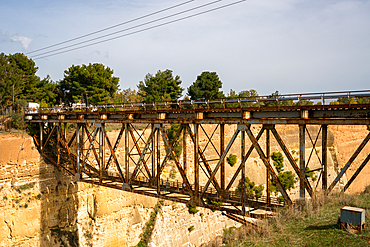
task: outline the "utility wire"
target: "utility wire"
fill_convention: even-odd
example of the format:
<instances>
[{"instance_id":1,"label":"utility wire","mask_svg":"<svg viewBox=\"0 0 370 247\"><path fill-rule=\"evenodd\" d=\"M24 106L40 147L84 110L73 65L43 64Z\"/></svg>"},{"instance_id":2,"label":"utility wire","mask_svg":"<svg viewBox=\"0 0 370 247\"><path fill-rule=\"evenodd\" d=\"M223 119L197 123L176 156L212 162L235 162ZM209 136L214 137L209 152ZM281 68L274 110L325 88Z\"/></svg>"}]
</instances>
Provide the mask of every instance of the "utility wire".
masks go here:
<instances>
[{"instance_id":1,"label":"utility wire","mask_svg":"<svg viewBox=\"0 0 370 247\"><path fill-rule=\"evenodd\" d=\"M241 0L235 2L218 7L208 10L194 14L184 17L170 21L150 27L139 30L129 33L118 36L89 44L78 47L71 49L55 53L40 57L34 58L34 60L39 59L45 58L72 51L80 49L98 44L106 42L138 33L139 33L156 28L170 24L183 20L198 16L204 14L215 11L221 9L247 1L245 0Z\"/></svg>"},{"instance_id":2,"label":"utility wire","mask_svg":"<svg viewBox=\"0 0 370 247\"><path fill-rule=\"evenodd\" d=\"M195 0L190 0L185 2L166 8L149 14L124 22L105 28L87 34L74 38L52 45L42 48L29 52L27 53L30 54L47 49L64 44L73 41L90 36L98 33L112 29L129 23L146 18L147 17L175 8L189 3L194 1Z\"/></svg>"},{"instance_id":3,"label":"utility wire","mask_svg":"<svg viewBox=\"0 0 370 247\"><path fill-rule=\"evenodd\" d=\"M88 40L82 41L77 43L52 50L38 54L34 55L36 57L57 51L66 49L72 47L87 43L93 41L104 38L110 36L127 31L133 29L150 24L166 19L182 14L199 9L218 2L223 1L221 0L218 0L202 5L186 10L173 14L163 17L150 21L131 27L108 34L93 38Z\"/></svg>"}]
</instances>

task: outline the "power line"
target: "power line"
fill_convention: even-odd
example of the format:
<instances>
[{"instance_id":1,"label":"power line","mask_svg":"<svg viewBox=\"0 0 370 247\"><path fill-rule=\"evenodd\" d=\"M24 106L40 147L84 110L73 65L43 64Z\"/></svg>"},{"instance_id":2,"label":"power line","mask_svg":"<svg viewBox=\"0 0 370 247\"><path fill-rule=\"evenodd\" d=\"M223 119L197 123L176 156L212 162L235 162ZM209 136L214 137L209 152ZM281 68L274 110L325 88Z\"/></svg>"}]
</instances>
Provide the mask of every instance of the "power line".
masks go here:
<instances>
[{"instance_id":1,"label":"power line","mask_svg":"<svg viewBox=\"0 0 370 247\"><path fill-rule=\"evenodd\" d=\"M139 30L129 33L118 36L104 40L85 45L71 49L55 53L40 57L34 58L34 60L39 59L45 58L61 54L80 49L98 44L106 42L120 38L128 36L146 31L163 26L177 22L197 16L211 12L221 9L247 1L245 0L241 0L235 2L218 7L208 10L194 14L174 20L170 21L150 27Z\"/></svg>"},{"instance_id":2,"label":"power line","mask_svg":"<svg viewBox=\"0 0 370 247\"><path fill-rule=\"evenodd\" d=\"M57 51L66 49L72 47L87 43L93 41L124 32L130 30L156 22L173 17L177 15L183 14L192 11L214 4L223 0L217 0L212 2L202 5L186 10L182 11L163 17L150 21L131 27L108 34L93 38L88 40L82 41L77 43L52 50L38 54L34 55L36 57Z\"/></svg>"},{"instance_id":3,"label":"power line","mask_svg":"<svg viewBox=\"0 0 370 247\"><path fill-rule=\"evenodd\" d=\"M166 8L149 14L124 22L105 28L87 34L74 38L52 45L42 48L29 52L27 53L30 54L47 49L57 46L67 43L96 34L101 32L115 28L135 21L140 20L153 15L181 6L194 1L195 0L190 0L185 2Z\"/></svg>"}]
</instances>

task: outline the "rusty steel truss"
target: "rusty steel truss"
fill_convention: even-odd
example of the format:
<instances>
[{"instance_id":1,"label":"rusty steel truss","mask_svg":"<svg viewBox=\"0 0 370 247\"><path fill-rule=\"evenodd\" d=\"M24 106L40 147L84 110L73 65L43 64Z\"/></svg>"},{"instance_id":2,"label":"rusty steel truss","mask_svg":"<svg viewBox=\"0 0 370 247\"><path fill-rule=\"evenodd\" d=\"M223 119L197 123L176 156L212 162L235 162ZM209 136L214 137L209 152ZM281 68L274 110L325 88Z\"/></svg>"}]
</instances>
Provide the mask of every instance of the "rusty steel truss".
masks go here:
<instances>
[{"instance_id":1,"label":"rusty steel truss","mask_svg":"<svg viewBox=\"0 0 370 247\"><path fill-rule=\"evenodd\" d=\"M33 128L35 142L41 154L49 161L80 181L145 195L212 209L238 215L246 215L259 208L269 209L294 203L283 186L271 161L270 144L273 138L299 179L300 197L313 196L318 189L324 191L326 195L330 193L368 142L370 138L370 132L365 138L332 183L328 185L328 167L327 163L328 153L328 125L370 125L370 105L331 105L252 107L240 104L235 107L212 108L204 104L196 108L154 107L150 109L145 108L119 109L115 107L108 107L95 110L56 111L48 110L26 113L26 119ZM256 151L266 170L266 188L273 181L284 200L282 201L270 194L267 188L264 196L257 199L248 196L243 185L239 191L235 189L240 181L244 181L246 176L246 163L252 152ZM299 160L295 159L278 130L277 125L296 125L299 130ZM234 145L238 145L240 161L230 176L225 176L229 167L224 161ZM320 168L309 171L319 173L318 181L314 184L307 179L307 168L313 155L320 161ZM344 191L348 188L370 159L370 153L344 187ZM119 132L116 138L110 138L105 126L112 123L119 126ZM225 137L225 125L235 126L231 137ZM178 127L170 139L168 133L169 124L178 124ZM319 130L316 134L309 131L309 125L317 125ZM310 143L312 150L306 160L306 143ZM315 149L320 136L322 149L321 154ZM172 175L165 171L172 163ZM182 146L181 152L176 151L177 144ZM118 154L119 146L125 149ZM200 136L207 141L200 143ZM257 130L252 130L252 126L258 126ZM217 158L210 156L211 151ZM320 180L321 186L317 188Z\"/></svg>"}]
</instances>

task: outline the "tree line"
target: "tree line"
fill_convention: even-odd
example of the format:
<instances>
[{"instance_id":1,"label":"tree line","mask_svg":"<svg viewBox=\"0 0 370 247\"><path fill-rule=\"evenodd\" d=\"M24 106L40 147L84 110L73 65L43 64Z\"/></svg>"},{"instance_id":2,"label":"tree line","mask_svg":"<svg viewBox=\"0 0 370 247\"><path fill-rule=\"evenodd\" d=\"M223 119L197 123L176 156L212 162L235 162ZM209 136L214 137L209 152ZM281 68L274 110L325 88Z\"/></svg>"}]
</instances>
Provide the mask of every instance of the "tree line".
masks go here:
<instances>
[{"instance_id":1,"label":"tree line","mask_svg":"<svg viewBox=\"0 0 370 247\"><path fill-rule=\"evenodd\" d=\"M181 86L182 81L179 75L175 75L172 70L168 69L163 71L158 70L156 74L149 74L145 75L144 79L137 84L137 89L130 88L119 90L119 78L114 76L111 68L100 63L96 63L85 65L73 65L64 72L64 78L59 81L55 82L48 76L42 79L36 75L38 68L33 60L21 53L11 54L7 55L0 53L0 107L3 108L7 106L24 106L29 102L34 102L38 103L43 107L50 107L63 104L70 107L73 103L82 103L88 105L93 105L115 103L144 102L149 103L161 101L175 101L181 98L185 89ZM216 72L205 71L196 77L196 79L187 89L184 99L187 100L233 99L242 98L258 98L258 94L256 90L244 90L238 93L231 89L226 96L222 90L222 82ZM315 103L304 99L296 103L291 100L275 101L263 101L261 106L268 106L311 105ZM356 103L369 103L368 99L346 98L331 102L331 104ZM268 98L283 98L278 91L274 91ZM235 103L229 103L228 107L236 107ZM253 106L253 103L245 103L245 106Z\"/></svg>"},{"instance_id":2,"label":"tree line","mask_svg":"<svg viewBox=\"0 0 370 247\"><path fill-rule=\"evenodd\" d=\"M24 106L29 102L39 103L43 107L50 107L62 104L70 106L74 103L81 103L89 105L116 103L143 102L149 103L161 101L175 101L181 98L185 89L181 86L182 82L179 75L175 75L172 70L168 69L163 71L159 70L154 74L148 73L137 85L137 89L119 89L119 78L114 76L112 69L102 64L98 63L78 65L73 65L64 72L64 78L56 82L51 79L49 75L42 79L36 75L38 68L33 60L21 53L11 54L7 55L1 52L0 57L0 106L3 108L7 106ZM243 91L237 94L232 89L227 96L221 91L222 83L216 72L204 71L198 76L191 86L187 88L185 99L192 100L202 99L206 100L213 99L244 97L254 97L259 96L255 90Z\"/></svg>"}]
</instances>

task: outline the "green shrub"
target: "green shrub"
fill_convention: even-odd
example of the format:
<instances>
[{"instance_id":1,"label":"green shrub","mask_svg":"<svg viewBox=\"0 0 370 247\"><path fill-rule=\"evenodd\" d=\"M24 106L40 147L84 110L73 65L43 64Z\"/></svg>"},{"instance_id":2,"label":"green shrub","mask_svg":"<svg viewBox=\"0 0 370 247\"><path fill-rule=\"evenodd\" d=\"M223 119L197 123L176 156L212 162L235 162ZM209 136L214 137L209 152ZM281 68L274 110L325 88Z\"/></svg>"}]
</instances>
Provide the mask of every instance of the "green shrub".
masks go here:
<instances>
[{"instance_id":1,"label":"green shrub","mask_svg":"<svg viewBox=\"0 0 370 247\"><path fill-rule=\"evenodd\" d=\"M190 232L194 230L195 228L193 225L189 227L188 230Z\"/></svg>"},{"instance_id":2,"label":"green shrub","mask_svg":"<svg viewBox=\"0 0 370 247\"><path fill-rule=\"evenodd\" d=\"M248 199L252 199L256 198L257 199L261 197L263 193L264 187L265 186L261 185L256 186L254 182L252 181L247 177L245 177L245 192L246 196ZM243 184L242 180L239 180L239 183L237 187L236 192L237 195L241 195L243 186Z\"/></svg>"},{"instance_id":3,"label":"green shrub","mask_svg":"<svg viewBox=\"0 0 370 247\"><path fill-rule=\"evenodd\" d=\"M24 190L29 189L34 187L35 183L34 182L30 182L32 183L28 183L20 186L19 187L20 190Z\"/></svg>"},{"instance_id":4,"label":"green shrub","mask_svg":"<svg viewBox=\"0 0 370 247\"><path fill-rule=\"evenodd\" d=\"M227 160L228 164L232 167L237 163L237 156L233 154L230 154L228 158L227 156Z\"/></svg>"},{"instance_id":5,"label":"green shrub","mask_svg":"<svg viewBox=\"0 0 370 247\"><path fill-rule=\"evenodd\" d=\"M223 205L223 202L214 201L207 198L207 204L219 206ZM216 210L212 209L210 210L214 212Z\"/></svg>"},{"instance_id":6,"label":"green shrub","mask_svg":"<svg viewBox=\"0 0 370 247\"><path fill-rule=\"evenodd\" d=\"M188 212L191 214L196 214L198 211L199 213L199 211L196 206L188 204L186 205L188 208Z\"/></svg>"},{"instance_id":7,"label":"green shrub","mask_svg":"<svg viewBox=\"0 0 370 247\"><path fill-rule=\"evenodd\" d=\"M282 185L285 190L289 190L293 188L296 181L295 178L294 174L290 171L283 171L284 169L284 163L283 165L284 160L283 155L279 152L274 152L271 157L273 161L273 163L276 168L278 172L278 178L280 181ZM274 181L270 181L270 192L272 192L276 195L277 195L279 191Z\"/></svg>"},{"instance_id":8,"label":"green shrub","mask_svg":"<svg viewBox=\"0 0 370 247\"><path fill-rule=\"evenodd\" d=\"M12 128L18 129L20 130L25 128L24 114L22 113L18 113L12 112L11 115L11 124Z\"/></svg>"},{"instance_id":9,"label":"green shrub","mask_svg":"<svg viewBox=\"0 0 370 247\"><path fill-rule=\"evenodd\" d=\"M279 174L281 172L285 169L283 169L284 166L283 161L284 159L282 154L280 153L282 152L273 152L272 156L271 157L273 161L273 163L276 168Z\"/></svg>"}]
</instances>

